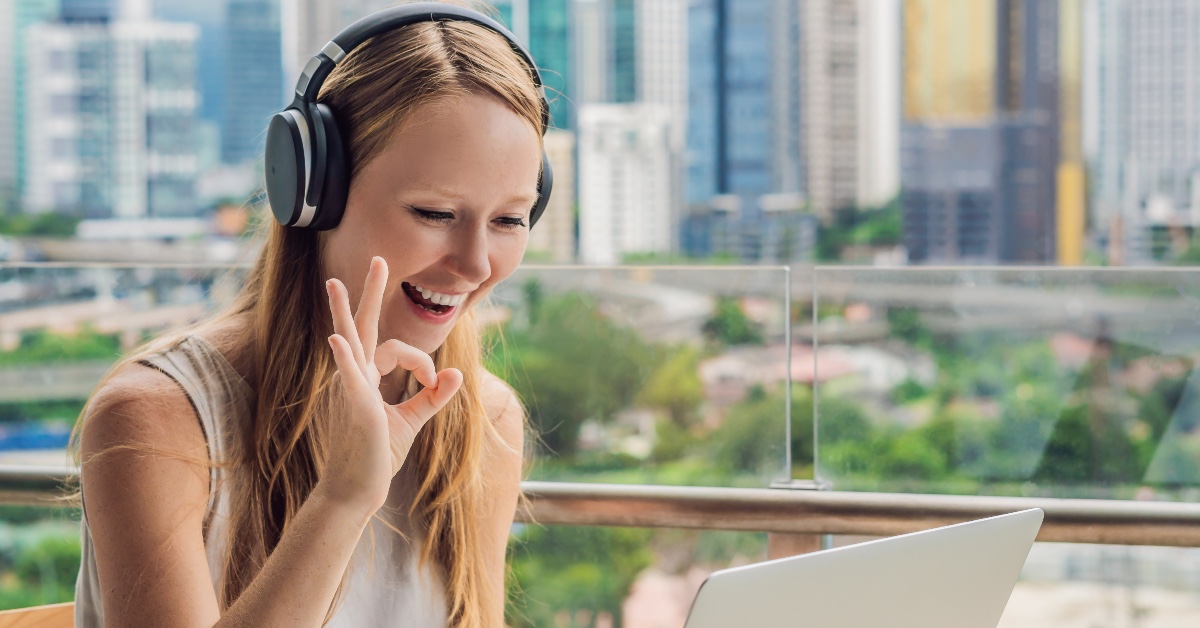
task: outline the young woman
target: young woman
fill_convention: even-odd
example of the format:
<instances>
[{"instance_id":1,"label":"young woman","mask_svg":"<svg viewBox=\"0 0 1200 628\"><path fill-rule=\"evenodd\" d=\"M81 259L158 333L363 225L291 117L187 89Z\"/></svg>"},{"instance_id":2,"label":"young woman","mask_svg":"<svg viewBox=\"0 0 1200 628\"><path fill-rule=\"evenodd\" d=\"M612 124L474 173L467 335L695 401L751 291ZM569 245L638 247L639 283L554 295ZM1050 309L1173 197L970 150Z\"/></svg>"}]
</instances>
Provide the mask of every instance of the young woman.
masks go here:
<instances>
[{"instance_id":1,"label":"young woman","mask_svg":"<svg viewBox=\"0 0 1200 628\"><path fill-rule=\"evenodd\" d=\"M119 364L89 400L78 435L84 516L83 557L76 598L77 626L502 626L506 543L519 495L524 413L512 390L483 369L472 309L521 260L541 184L546 105L535 72L505 35L474 21L423 21L378 33L348 53L321 83L318 101L335 113L348 158L344 214L335 229L319 231L272 224L260 256L232 307L193 328L160 339Z\"/></svg>"}]
</instances>

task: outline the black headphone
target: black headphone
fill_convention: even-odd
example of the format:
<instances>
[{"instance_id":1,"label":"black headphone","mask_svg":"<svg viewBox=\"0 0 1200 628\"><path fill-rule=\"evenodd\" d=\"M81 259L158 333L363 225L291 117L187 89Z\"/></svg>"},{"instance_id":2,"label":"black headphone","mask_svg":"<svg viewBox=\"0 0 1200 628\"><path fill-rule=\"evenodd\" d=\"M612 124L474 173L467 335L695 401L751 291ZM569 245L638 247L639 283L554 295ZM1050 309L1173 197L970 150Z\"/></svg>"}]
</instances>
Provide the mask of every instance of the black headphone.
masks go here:
<instances>
[{"instance_id":1,"label":"black headphone","mask_svg":"<svg viewBox=\"0 0 1200 628\"><path fill-rule=\"evenodd\" d=\"M397 6L374 13L352 24L336 36L306 64L295 89L295 98L289 107L273 116L269 124L266 143L265 172L268 200L276 220L286 226L325 230L337 227L344 212L349 182L348 162L345 145L333 112L326 104L316 102L322 84L333 68L355 48L371 37L415 23L430 21L463 21L475 23L502 35L525 62L541 95L543 129L548 128L549 110L540 74L529 53L504 26L483 14L462 7L436 2L424 2ZM543 150L537 201L529 217L530 228L545 210L552 188L553 176L549 160Z\"/></svg>"}]
</instances>

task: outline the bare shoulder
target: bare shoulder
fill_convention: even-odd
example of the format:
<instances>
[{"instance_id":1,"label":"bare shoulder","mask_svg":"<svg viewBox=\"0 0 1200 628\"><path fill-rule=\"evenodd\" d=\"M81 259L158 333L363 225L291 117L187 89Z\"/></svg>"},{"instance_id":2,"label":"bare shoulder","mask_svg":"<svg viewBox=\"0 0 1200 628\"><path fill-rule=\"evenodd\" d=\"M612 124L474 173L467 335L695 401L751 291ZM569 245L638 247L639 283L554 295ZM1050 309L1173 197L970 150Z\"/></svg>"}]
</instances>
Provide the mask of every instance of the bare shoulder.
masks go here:
<instances>
[{"instance_id":1,"label":"bare shoulder","mask_svg":"<svg viewBox=\"0 0 1200 628\"><path fill-rule=\"evenodd\" d=\"M524 439L525 411L515 390L504 381L484 368L481 378L481 395L486 412L498 432L509 446L519 449Z\"/></svg>"},{"instance_id":2,"label":"bare shoulder","mask_svg":"<svg viewBox=\"0 0 1200 628\"><path fill-rule=\"evenodd\" d=\"M210 490L207 448L202 430L187 395L170 377L150 367L134 363L123 367L94 394L85 417L80 440L81 486L103 594L104 617L112 625L184 625L199 617L208 626L220 616L204 551L203 525Z\"/></svg>"},{"instance_id":3,"label":"bare shoulder","mask_svg":"<svg viewBox=\"0 0 1200 628\"><path fill-rule=\"evenodd\" d=\"M206 447L204 436L191 403L181 387L167 375L151 367L136 363L123 366L92 396L82 430L81 446L84 453L97 453L101 448L114 445L143 445L183 452L204 451Z\"/></svg>"}]
</instances>

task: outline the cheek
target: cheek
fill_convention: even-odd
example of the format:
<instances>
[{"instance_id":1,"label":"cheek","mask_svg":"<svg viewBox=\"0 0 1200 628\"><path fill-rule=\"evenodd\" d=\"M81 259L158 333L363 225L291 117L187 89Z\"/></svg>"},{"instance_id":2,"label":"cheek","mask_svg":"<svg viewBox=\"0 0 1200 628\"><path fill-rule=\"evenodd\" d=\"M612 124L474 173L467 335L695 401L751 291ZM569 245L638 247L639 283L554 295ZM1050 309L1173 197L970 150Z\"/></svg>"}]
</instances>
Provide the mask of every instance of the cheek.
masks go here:
<instances>
[{"instance_id":1,"label":"cheek","mask_svg":"<svg viewBox=\"0 0 1200 628\"><path fill-rule=\"evenodd\" d=\"M508 277L518 266L525 253L528 237L528 230L509 238L505 238L493 245L490 255L490 261L493 273L489 280L488 284L494 284Z\"/></svg>"}]
</instances>

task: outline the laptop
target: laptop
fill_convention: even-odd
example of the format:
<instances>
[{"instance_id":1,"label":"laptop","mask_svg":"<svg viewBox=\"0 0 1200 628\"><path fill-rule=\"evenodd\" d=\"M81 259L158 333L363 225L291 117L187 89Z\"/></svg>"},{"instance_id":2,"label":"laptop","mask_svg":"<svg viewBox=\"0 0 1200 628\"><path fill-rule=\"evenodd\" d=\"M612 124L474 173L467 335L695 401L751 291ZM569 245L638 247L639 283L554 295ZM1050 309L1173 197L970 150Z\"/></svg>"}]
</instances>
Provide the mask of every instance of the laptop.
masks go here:
<instances>
[{"instance_id":1,"label":"laptop","mask_svg":"<svg viewBox=\"0 0 1200 628\"><path fill-rule=\"evenodd\" d=\"M815 628L996 628L1045 515L1040 508L1018 512L880 540L719 571L706 578L694 601L684 628L779 628L800 626Z\"/></svg>"}]
</instances>

